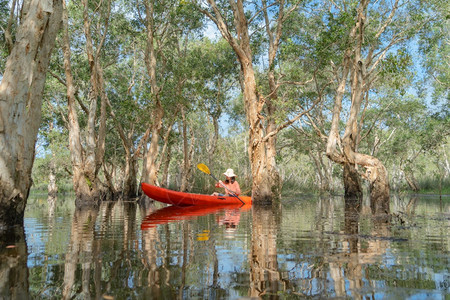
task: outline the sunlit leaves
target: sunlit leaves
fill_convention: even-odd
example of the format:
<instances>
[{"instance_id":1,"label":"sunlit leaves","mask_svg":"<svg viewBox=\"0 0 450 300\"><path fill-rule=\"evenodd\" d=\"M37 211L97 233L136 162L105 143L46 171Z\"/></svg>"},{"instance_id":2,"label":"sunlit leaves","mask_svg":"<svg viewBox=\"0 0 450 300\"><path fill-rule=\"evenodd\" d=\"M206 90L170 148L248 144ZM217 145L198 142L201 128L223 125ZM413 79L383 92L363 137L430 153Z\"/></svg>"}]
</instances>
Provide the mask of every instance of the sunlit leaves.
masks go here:
<instances>
[{"instance_id":1,"label":"sunlit leaves","mask_svg":"<svg viewBox=\"0 0 450 300\"><path fill-rule=\"evenodd\" d=\"M389 53L384 60L383 59L380 75L385 82L387 84L396 90L399 90L402 96L405 92L405 90L411 83L414 75L411 71L412 64L412 57L410 53L405 48L401 48L394 52Z\"/></svg>"}]
</instances>

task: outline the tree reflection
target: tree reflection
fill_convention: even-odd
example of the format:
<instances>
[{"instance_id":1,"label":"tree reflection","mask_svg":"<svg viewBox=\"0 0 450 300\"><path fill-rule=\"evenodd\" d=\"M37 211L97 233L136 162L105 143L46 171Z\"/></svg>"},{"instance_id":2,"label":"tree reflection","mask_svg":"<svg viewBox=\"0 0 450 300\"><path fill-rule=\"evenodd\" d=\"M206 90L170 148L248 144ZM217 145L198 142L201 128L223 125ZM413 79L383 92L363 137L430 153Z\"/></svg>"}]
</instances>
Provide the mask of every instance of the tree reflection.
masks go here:
<instances>
[{"instance_id":1,"label":"tree reflection","mask_svg":"<svg viewBox=\"0 0 450 300\"><path fill-rule=\"evenodd\" d=\"M118 292L114 292L115 296L119 297L123 294L127 294L128 279L134 275L132 267L137 263L132 255L133 251L137 251L139 247L137 243L136 228L136 217L137 207L136 203L123 201L117 202L102 202L99 208L76 208L72 219L70 240L65 258L64 275L64 280L62 294L62 299L70 299L74 297L85 299L99 299L108 297L117 282L125 283ZM106 238L112 234L118 239L116 240ZM107 258L105 253L109 253L112 257Z\"/></svg>"},{"instance_id":2,"label":"tree reflection","mask_svg":"<svg viewBox=\"0 0 450 300\"><path fill-rule=\"evenodd\" d=\"M160 233L157 226L146 228L142 232L142 261L143 265L142 280L141 284L145 287L144 292L145 297L159 299L165 294L162 289L162 286L170 287L169 283L171 275L171 271L168 267L170 258L171 246L171 235L167 225L164 225L164 229L165 237L164 241L161 240ZM141 214L148 215L154 210L154 207L140 203ZM175 294L171 293L172 297L169 298L176 298ZM162 262L161 266L159 266L159 262ZM184 279L184 275L182 271L182 276Z\"/></svg>"},{"instance_id":3,"label":"tree reflection","mask_svg":"<svg viewBox=\"0 0 450 300\"><path fill-rule=\"evenodd\" d=\"M143 288L145 297L156 299L180 299L196 297L202 292L211 299L224 298L230 293L230 285L222 287L222 281L229 276L233 279L244 273L248 282L248 272L223 273L223 260L229 254L220 253L228 242L237 239L235 235L239 225L241 209L250 209L250 207L238 209L232 209L221 207L178 207L170 206L152 212L144 218L141 225L142 241L142 260L143 264L141 285ZM180 234L171 234L175 231Z\"/></svg>"},{"instance_id":4,"label":"tree reflection","mask_svg":"<svg viewBox=\"0 0 450 300\"><path fill-rule=\"evenodd\" d=\"M77 268L80 262L81 266L81 293L83 299L91 299L90 284L90 275L91 269L95 263L98 256L98 245L95 244L94 235L94 230L96 221L98 214L98 208L88 208L84 207L75 209L74 215L72 221L70 241L66 255L65 262L64 281L62 295L64 300L72 298L73 294L80 292L75 290L78 284L76 281ZM96 280L94 285L100 287L100 283ZM94 277L98 280L97 276Z\"/></svg>"},{"instance_id":5,"label":"tree reflection","mask_svg":"<svg viewBox=\"0 0 450 300\"><path fill-rule=\"evenodd\" d=\"M278 270L277 249L277 215L279 211L271 206L254 206L252 210L252 226L251 251L249 260L250 266L250 297L259 297L266 294L276 294L279 289L280 274Z\"/></svg>"},{"instance_id":6,"label":"tree reflection","mask_svg":"<svg viewBox=\"0 0 450 300\"><path fill-rule=\"evenodd\" d=\"M390 243L388 238L390 235L389 222L384 218L380 218L378 214L372 212L371 218L372 224L371 234L363 236L361 233L361 211L362 205L360 200L356 199L345 199L344 223L342 243L342 250L337 253L330 252L326 260L329 264L330 274L334 282L334 289L337 297L347 297L349 291L353 299L363 299L362 291L364 282L371 282L367 274L364 274L364 266L376 263L386 251ZM385 208L390 204L380 203L381 207Z\"/></svg>"},{"instance_id":7,"label":"tree reflection","mask_svg":"<svg viewBox=\"0 0 450 300\"><path fill-rule=\"evenodd\" d=\"M28 259L27 248L25 237L24 227L19 226L11 229L0 232L0 299L30 299L29 290L27 259Z\"/></svg>"}]
</instances>

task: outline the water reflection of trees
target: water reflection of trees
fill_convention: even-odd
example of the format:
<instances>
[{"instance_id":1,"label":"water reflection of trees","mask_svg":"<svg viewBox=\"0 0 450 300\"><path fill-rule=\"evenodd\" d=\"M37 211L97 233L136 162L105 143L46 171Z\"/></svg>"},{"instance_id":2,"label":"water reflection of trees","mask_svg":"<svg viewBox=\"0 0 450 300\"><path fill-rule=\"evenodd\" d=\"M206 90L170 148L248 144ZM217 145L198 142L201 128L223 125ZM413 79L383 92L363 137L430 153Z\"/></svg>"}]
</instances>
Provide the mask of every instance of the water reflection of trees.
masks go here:
<instances>
[{"instance_id":1,"label":"water reflection of trees","mask_svg":"<svg viewBox=\"0 0 450 300\"><path fill-rule=\"evenodd\" d=\"M95 271L98 266L99 248L94 238L94 229L98 213L98 209L94 208L77 208L74 213L72 221L70 242L69 243L65 259L64 277L64 281L62 293L63 299L68 299L72 298L73 294L81 294L84 299L91 299L91 294L90 284L91 280L91 269L94 269L94 274L99 274ZM80 282L76 281L77 270L81 264L81 287L79 287ZM94 275L94 286L99 286L98 277Z\"/></svg>"},{"instance_id":2,"label":"water reflection of trees","mask_svg":"<svg viewBox=\"0 0 450 300\"><path fill-rule=\"evenodd\" d=\"M0 299L30 299L29 289L27 259L28 257L24 229L23 227L17 227L6 230L0 233Z\"/></svg>"},{"instance_id":3,"label":"water reflection of trees","mask_svg":"<svg viewBox=\"0 0 450 300\"><path fill-rule=\"evenodd\" d=\"M276 220L280 213L278 210L271 207L259 206L254 206L252 211L251 246L251 250L249 258L250 270L250 286L249 297L260 297L267 294L271 295L275 295L280 288L279 286L280 276L277 255L277 236L278 228Z\"/></svg>"},{"instance_id":4,"label":"water reflection of trees","mask_svg":"<svg viewBox=\"0 0 450 300\"><path fill-rule=\"evenodd\" d=\"M194 297L201 295L209 295L209 298L223 298L227 293L227 289L220 286L219 281L219 261L216 242L215 231L218 226L215 219L216 215L212 214L192 222L188 220L155 226L146 227L142 232L142 259L143 263L142 274L143 297L167 299L180 299ZM171 232L180 232L174 236Z\"/></svg>"},{"instance_id":5,"label":"water reflection of trees","mask_svg":"<svg viewBox=\"0 0 450 300\"><path fill-rule=\"evenodd\" d=\"M142 207L130 202L105 202L96 210L78 210L74 212L69 244L65 255L64 268L53 265L44 258L43 266L33 267L30 271L30 286L39 279L38 268L42 268L40 277L55 276L46 280L47 287L29 290L33 297L43 290L48 294L55 292L55 298L100 298L111 295L118 299L135 295L142 298L235 298L244 297L283 298L292 296L326 298L361 298L369 296L380 288L393 289L395 285L411 288L422 284L428 290L435 281L416 276L417 268L442 265L446 266L446 259L427 256L436 253L435 249L421 254L411 254L414 250L405 248L417 248L413 234L420 234L425 231L403 231L408 241L393 244L400 228L386 218L374 217L369 205L348 201L344 204L341 198L324 198L317 201L305 201L290 207L284 205L283 210L254 206L250 214L238 215L239 224L232 235L227 231L226 224L238 211L225 211L138 230L139 213L142 217L153 211L155 207ZM414 215L415 200L406 199L392 205L409 214ZM53 226L49 218L49 236L59 240L58 223ZM437 240L419 245L427 247L441 247L448 246L445 241ZM397 253L391 254L395 261L387 263L385 250L394 247ZM425 276L433 276L435 269L431 269ZM407 272L406 278L400 278L398 274ZM448 237L443 231L439 236ZM419 261L407 261L413 257Z\"/></svg>"},{"instance_id":6,"label":"water reflection of trees","mask_svg":"<svg viewBox=\"0 0 450 300\"><path fill-rule=\"evenodd\" d=\"M316 217L307 216L304 224L311 223L310 227L303 231L296 232L290 228L292 232L287 232L277 221L281 214L271 209L253 208L252 223L251 253L249 257L250 273L251 278L249 296L254 297L269 296L274 298L284 295L297 295L303 297L350 297L358 299L364 296L364 290L374 291L376 288L364 270L369 265L375 265L380 261L390 243L390 223L388 219L383 217L374 217L369 207L362 212L362 201L347 199L343 208L343 219L338 212L342 206L334 199L321 199L316 205ZM292 253L283 253L284 249L297 249ZM311 206L309 211L314 211Z\"/></svg>"},{"instance_id":7,"label":"water reflection of trees","mask_svg":"<svg viewBox=\"0 0 450 300\"><path fill-rule=\"evenodd\" d=\"M376 287L372 285L372 281L364 271L365 266L376 264L389 246L390 242L388 238L390 235L389 223L387 219L376 214L372 215L365 215L365 217L369 217L373 223L370 233L362 233L360 224L362 216L361 211L362 205L361 201L353 199L345 199L344 221L342 233L342 249L337 253L330 252L325 258L325 262L329 265L330 274L334 282L334 292L337 297L343 297L351 295L353 299L362 299L364 294L363 292L364 281L370 286L364 289L370 291L375 291ZM380 207L386 208L386 204L382 204ZM349 283L347 288L345 284L346 280Z\"/></svg>"},{"instance_id":8,"label":"water reflection of trees","mask_svg":"<svg viewBox=\"0 0 450 300\"><path fill-rule=\"evenodd\" d=\"M127 285L127 280L136 265L135 260L132 256L133 250L138 251L136 232L136 204L131 202L120 202L103 202L99 208L78 208L74 211L71 228L70 240L65 257L62 295L62 299L70 299L76 296L84 299L108 297L109 292L117 296L126 295L128 289L124 288L121 290L116 287L117 283ZM123 237L112 239L108 236Z\"/></svg>"},{"instance_id":9,"label":"water reflection of trees","mask_svg":"<svg viewBox=\"0 0 450 300\"><path fill-rule=\"evenodd\" d=\"M216 215L209 215L194 222L186 221L163 225L139 231L136 222L137 218L137 204L122 202L105 202L97 209L76 209L73 215L70 238L64 262L64 280L61 298L68 299L75 297L85 299L109 296L119 299L128 295L135 294L143 298L156 298L167 299L184 298L197 295L209 295L213 298L224 298L228 293L228 287L222 287L220 281L219 260L215 235L218 231ZM141 215L149 213L155 208L147 206L141 208ZM137 234L141 234L140 240Z\"/></svg>"}]
</instances>

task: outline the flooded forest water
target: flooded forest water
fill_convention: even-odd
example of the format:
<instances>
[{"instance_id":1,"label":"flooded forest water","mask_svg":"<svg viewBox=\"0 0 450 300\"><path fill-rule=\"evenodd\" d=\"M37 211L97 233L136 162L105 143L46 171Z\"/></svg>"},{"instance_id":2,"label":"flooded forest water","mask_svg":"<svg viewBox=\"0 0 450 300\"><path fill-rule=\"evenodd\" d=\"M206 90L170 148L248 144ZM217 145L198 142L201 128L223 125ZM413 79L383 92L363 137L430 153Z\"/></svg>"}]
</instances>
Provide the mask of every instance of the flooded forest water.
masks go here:
<instances>
[{"instance_id":1,"label":"flooded forest water","mask_svg":"<svg viewBox=\"0 0 450 300\"><path fill-rule=\"evenodd\" d=\"M391 197L392 220L373 218L367 204L357 213L352 206L345 206L343 197L296 196L284 199L280 208L245 207L228 209L167 207L157 203L145 208L134 202L103 202L98 210L74 210L74 198L59 198L55 207L49 207L45 198L29 198L25 216L25 231L15 233L15 240L6 242L0 251L1 261L0 298L37 299L227 299L258 298L286 299L323 298L383 299L449 299L450 287L450 197L426 196Z\"/></svg>"}]
</instances>

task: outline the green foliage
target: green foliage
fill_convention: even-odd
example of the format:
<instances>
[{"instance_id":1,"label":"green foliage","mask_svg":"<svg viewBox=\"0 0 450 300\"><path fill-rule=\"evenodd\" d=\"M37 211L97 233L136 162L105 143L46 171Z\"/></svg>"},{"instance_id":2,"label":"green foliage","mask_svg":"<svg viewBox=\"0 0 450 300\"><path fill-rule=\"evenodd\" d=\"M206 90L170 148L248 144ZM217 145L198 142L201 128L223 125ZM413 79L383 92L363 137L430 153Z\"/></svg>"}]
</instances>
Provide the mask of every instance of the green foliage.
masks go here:
<instances>
[{"instance_id":1,"label":"green foliage","mask_svg":"<svg viewBox=\"0 0 450 300\"><path fill-rule=\"evenodd\" d=\"M450 55L449 30L450 11L447 2L442 0L430 0L421 3L420 10L426 12L427 19L419 33L419 48L420 54L427 58L420 61L427 76L427 81L433 87L432 98L435 105L441 105L443 109L448 109L450 100L449 88L450 78L450 70L448 66L448 59Z\"/></svg>"},{"instance_id":2,"label":"green foliage","mask_svg":"<svg viewBox=\"0 0 450 300\"><path fill-rule=\"evenodd\" d=\"M380 74L381 80L385 81L387 84L395 90L399 91L401 96L405 94L405 89L409 87L413 79L413 74L410 69L412 65L412 55L408 52L406 48L401 48L394 52L389 53L383 61Z\"/></svg>"},{"instance_id":3,"label":"green foliage","mask_svg":"<svg viewBox=\"0 0 450 300\"><path fill-rule=\"evenodd\" d=\"M354 23L355 13L354 9L346 11L340 11L338 14L328 13L323 16L323 22L325 26L320 32L318 40L314 44L315 50L313 53L316 62L320 65L328 65L330 60L333 61L341 61L341 56L348 43L353 41L348 41L349 29Z\"/></svg>"},{"instance_id":4,"label":"green foliage","mask_svg":"<svg viewBox=\"0 0 450 300\"><path fill-rule=\"evenodd\" d=\"M358 147L361 152L374 154L385 163L397 186L405 186L398 172L400 167L416 175L419 184L427 188L437 188L440 167L444 161L443 151L449 151L449 107L448 84L450 76L446 59L449 55L448 32L448 12L442 0L427 1L412 1L401 7L381 38L376 35L392 9L390 1L370 2L363 46L363 56L372 49L379 54L396 34L403 34L404 40L388 50L377 66L364 111L360 113L362 139ZM195 8L196 1L154 0L155 48L158 57L156 80L161 89L159 95L165 111L161 136L165 135L169 124L175 124L169 138L171 187L177 189L184 155L180 106L186 111L188 127L194 134L194 151L191 182L194 192L214 191L212 179L194 168L200 162L207 164L218 178L228 168L234 169L243 190L248 190L252 182L248 158L248 127L239 81L240 71L234 51L224 39L210 40L204 36L206 17ZM272 102L277 109L273 117L277 124L281 124L320 97L322 101L306 116L278 135L276 160L284 183L284 192L313 191L319 188L318 168L313 159L321 158L331 177L330 189L340 192L342 172L340 166L332 165L324 155L326 142L312 125L312 121L325 136L329 130L336 89L336 71L341 67L344 51L353 41L349 41L349 32L354 25L358 1L339 1L347 9L339 9L333 2L301 1L285 22L276 61L271 70L280 81L296 83L312 80L310 84L286 84L278 86L277 99ZM155 105L155 95L150 88L150 78L145 65L147 41L144 4L121 0L113 3L104 44L99 56L104 72L105 88L116 119L108 118L107 125L105 164L114 167L117 183L125 168L125 148L117 130L119 123L135 148L148 128L153 125L152 112ZM60 36L51 63L51 72L47 77L41 128L33 173L35 187L47 185L50 162L55 160L59 188L70 185L70 157L66 125L67 105L63 56ZM80 2L70 0L68 4L72 67L78 101L88 108L91 75L86 55L83 22L83 8ZM263 96L269 93L266 62L268 45L262 14L257 14L249 25L252 33L251 42L259 90ZM89 16L94 44L98 46L105 29L106 7L90 1ZM217 1L228 25L234 29L233 16L229 1ZM0 24L3 29L9 13L9 1L0 0ZM3 34L0 35L0 70L4 70L7 54ZM214 134L214 119L219 121L219 134L216 151L210 156L210 149ZM247 2L246 14L249 18L261 9L262 2ZM87 117L78 104L78 116L81 128L85 128ZM270 3L270 17L277 17L278 2ZM348 92L344 99L343 117L350 100ZM142 171L142 155L139 159L139 175ZM261 118L264 123L267 116L263 111ZM160 139L159 150L164 146Z\"/></svg>"},{"instance_id":5,"label":"green foliage","mask_svg":"<svg viewBox=\"0 0 450 300\"><path fill-rule=\"evenodd\" d=\"M0 79L6 66L6 61L9 54L8 44L6 38L6 31L8 27L8 23L10 16L10 11L12 4L10 0L0 0ZM14 14L13 16L12 23L9 31L13 44L14 42L18 24L17 23L18 20Z\"/></svg>"}]
</instances>

